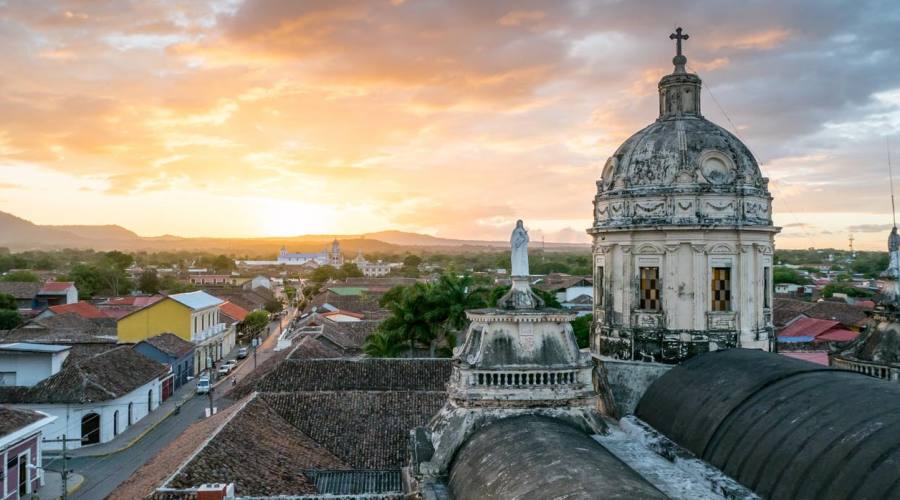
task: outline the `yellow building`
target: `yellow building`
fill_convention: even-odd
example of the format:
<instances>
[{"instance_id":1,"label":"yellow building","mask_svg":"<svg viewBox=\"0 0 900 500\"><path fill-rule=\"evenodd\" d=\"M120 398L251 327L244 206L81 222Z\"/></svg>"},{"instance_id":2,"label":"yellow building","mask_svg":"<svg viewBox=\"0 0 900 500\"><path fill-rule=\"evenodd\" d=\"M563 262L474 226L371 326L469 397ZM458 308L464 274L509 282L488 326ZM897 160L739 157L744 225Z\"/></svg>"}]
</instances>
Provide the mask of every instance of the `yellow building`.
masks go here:
<instances>
[{"instance_id":1,"label":"yellow building","mask_svg":"<svg viewBox=\"0 0 900 500\"><path fill-rule=\"evenodd\" d=\"M119 343L136 343L166 332L172 333L183 339L195 343L195 371L199 373L224 356L235 346L235 327L227 325L221 321L219 308L223 301L203 291L192 292L170 295L161 300L120 318L117 323L117 334Z\"/></svg>"}]
</instances>

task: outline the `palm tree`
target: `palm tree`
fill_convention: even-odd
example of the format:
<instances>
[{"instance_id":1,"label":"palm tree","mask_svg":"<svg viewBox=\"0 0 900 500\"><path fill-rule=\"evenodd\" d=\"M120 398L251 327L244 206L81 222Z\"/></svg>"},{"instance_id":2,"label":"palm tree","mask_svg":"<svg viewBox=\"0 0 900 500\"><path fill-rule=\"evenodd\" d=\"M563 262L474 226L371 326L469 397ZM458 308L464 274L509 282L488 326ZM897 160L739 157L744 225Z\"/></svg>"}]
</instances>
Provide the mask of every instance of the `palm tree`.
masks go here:
<instances>
[{"instance_id":1,"label":"palm tree","mask_svg":"<svg viewBox=\"0 0 900 500\"><path fill-rule=\"evenodd\" d=\"M377 331L367 338L363 346L363 351L368 355L373 357L390 358L398 357L400 353L400 343L388 332Z\"/></svg>"}]
</instances>

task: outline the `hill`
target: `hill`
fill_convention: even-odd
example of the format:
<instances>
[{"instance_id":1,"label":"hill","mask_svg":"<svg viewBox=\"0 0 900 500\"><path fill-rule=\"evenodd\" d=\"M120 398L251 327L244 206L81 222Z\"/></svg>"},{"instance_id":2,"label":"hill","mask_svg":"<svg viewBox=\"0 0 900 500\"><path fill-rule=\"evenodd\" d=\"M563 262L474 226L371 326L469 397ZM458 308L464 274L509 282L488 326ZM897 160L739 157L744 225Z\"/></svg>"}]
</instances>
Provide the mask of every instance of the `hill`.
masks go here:
<instances>
[{"instance_id":1,"label":"hill","mask_svg":"<svg viewBox=\"0 0 900 500\"><path fill-rule=\"evenodd\" d=\"M335 239L340 240L344 253L352 255L358 252L384 252L401 253L408 250L458 252L508 249L509 243L504 241L459 240L399 231L385 231L356 235L325 234L319 235L302 235L286 237L232 238L189 238L170 235L143 237L126 228L116 225L39 225L0 210L0 246L16 251L39 249L79 248L100 250L147 251L174 251L181 250L202 251L256 258L274 258L281 246L286 246L292 252L312 252L324 249ZM547 250L588 250L589 245L550 243L545 243Z\"/></svg>"}]
</instances>

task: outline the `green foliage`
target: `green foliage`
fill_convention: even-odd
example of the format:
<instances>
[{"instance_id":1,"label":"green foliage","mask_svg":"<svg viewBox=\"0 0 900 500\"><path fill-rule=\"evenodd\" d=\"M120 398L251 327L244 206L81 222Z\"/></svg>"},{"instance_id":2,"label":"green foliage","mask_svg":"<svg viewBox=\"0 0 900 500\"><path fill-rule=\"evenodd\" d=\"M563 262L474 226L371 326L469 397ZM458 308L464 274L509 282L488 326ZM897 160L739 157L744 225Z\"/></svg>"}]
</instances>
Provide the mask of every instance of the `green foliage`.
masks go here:
<instances>
[{"instance_id":1,"label":"green foliage","mask_svg":"<svg viewBox=\"0 0 900 500\"><path fill-rule=\"evenodd\" d=\"M402 352L402 341L395 332L389 331L382 331L378 330L367 338L363 346L363 351L368 355L372 357L387 358L395 358L400 356Z\"/></svg>"},{"instance_id":2,"label":"green foliage","mask_svg":"<svg viewBox=\"0 0 900 500\"><path fill-rule=\"evenodd\" d=\"M273 314L281 312L283 310L284 306L281 300L275 299L266 302L264 307L266 311Z\"/></svg>"},{"instance_id":3,"label":"green foliage","mask_svg":"<svg viewBox=\"0 0 900 500\"><path fill-rule=\"evenodd\" d=\"M832 297L836 293L841 293L854 298L866 298L874 296L874 293L870 291L857 288L847 284L839 283L831 283L822 288L821 293L823 297L828 298Z\"/></svg>"},{"instance_id":4,"label":"green foliage","mask_svg":"<svg viewBox=\"0 0 900 500\"><path fill-rule=\"evenodd\" d=\"M138 281L138 289L145 294L155 294L159 292L161 283L156 270L152 269L143 271Z\"/></svg>"},{"instance_id":5,"label":"green foliage","mask_svg":"<svg viewBox=\"0 0 900 500\"><path fill-rule=\"evenodd\" d=\"M578 317L572 321L572 325L577 344L579 348L587 348L590 344L590 334L593 317L592 313Z\"/></svg>"},{"instance_id":6,"label":"green foliage","mask_svg":"<svg viewBox=\"0 0 900 500\"><path fill-rule=\"evenodd\" d=\"M0 310L17 310L18 308L16 300L12 295L0 293Z\"/></svg>"},{"instance_id":7,"label":"green foliage","mask_svg":"<svg viewBox=\"0 0 900 500\"><path fill-rule=\"evenodd\" d=\"M0 330L7 330L12 329L18 327L22 323L22 319L20 315L17 310L5 309L0 309Z\"/></svg>"},{"instance_id":8,"label":"green foliage","mask_svg":"<svg viewBox=\"0 0 900 500\"><path fill-rule=\"evenodd\" d=\"M319 284L324 283L330 280L339 280L345 277L341 271L330 265L318 266L313 270L310 276L310 280Z\"/></svg>"},{"instance_id":9,"label":"green foliage","mask_svg":"<svg viewBox=\"0 0 900 500\"><path fill-rule=\"evenodd\" d=\"M372 356L395 356L404 351L411 353L418 347L427 347L431 355L449 356L455 343L457 334L465 330L469 324L464 311L487 306L488 293L485 289L473 286L471 277L444 273L436 283L419 283L409 286L398 286L393 288L382 297L381 304L392 313L379 327L378 332L367 340L364 350Z\"/></svg>"},{"instance_id":10,"label":"green foliage","mask_svg":"<svg viewBox=\"0 0 900 500\"><path fill-rule=\"evenodd\" d=\"M776 266L773 270L773 281L775 284L784 283L789 283L802 285L809 284L810 280L802 275L796 270L788 267Z\"/></svg>"},{"instance_id":11,"label":"green foliage","mask_svg":"<svg viewBox=\"0 0 900 500\"><path fill-rule=\"evenodd\" d=\"M11 282L40 282L40 278L35 274L31 272L27 271L14 271L0 277L0 281Z\"/></svg>"},{"instance_id":12,"label":"green foliage","mask_svg":"<svg viewBox=\"0 0 900 500\"><path fill-rule=\"evenodd\" d=\"M133 257L120 251L110 251L105 253L103 258L101 261L101 267L109 267L121 270L124 270L131 266L134 262Z\"/></svg>"},{"instance_id":13,"label":"green foliage","mask_svg":"<svg viewBox=\"0 0 900 500\"><path fill-rule=\"evenodd\" d=\"M79 295L84 298L89 298L99 295L121 295L130 293L133 288L133 284L121 266L127 260L114 254L111 258L102 260L98 265L75 264L67 276L62 278L75 282L75 286L79 291Z\"/></svg>"},{"instance_id":14,"label":"green foliage","mask_svg":"<svg viewBox=\"0 0 900 500\"><path fill-rule=\"evenodd\" d=\"M291 286L285 286L284 288L284 292L289 301L293 301L297 294L297 289Z\"/></svg>"},{"instance_id":15,"label":"green foliage","mask_svg":"<svg viewBox=\"0 0 900 500\"><path fill-rule=\"evenodd\" d=\"M244 326L244 331L255 335L263 330L269 322L269 316L267 312L258 310L248 313L243 322Z\"/></svg>"},{"instance_id":16,"label":"green foliage","mask_svg":"<svg viewBox=\"0 0 900 500\"><path fill-rule=\"evenodd\" d=\"M234 261L230 258L224 255L218 255L209 262L209 266L217 273L226 273L230 272L236 268Z\"/></svg>"},{"instance_id":17,"label":"green foliage","mask_svg":"<svg viewBox=\"0 0 900 500\"><path fill-rule=\"evenodd\" d=\"M180 281L173 276L169 275L161 277L159 287L160 291L164 291L167 293L172 294L189 292L198 290L199 288L193 284Z\"/></svg>"},{"instance_id":18,"label":"green foliage","mask_svg":"<svg viewBox=\"0 0 900 500\"><path fill-rule=\"evenodd\" d=\"M351 262L343 264L340 270L344 277L360 277L364 276L362 272L356 264Z\"/></svg>"}]
</instances>

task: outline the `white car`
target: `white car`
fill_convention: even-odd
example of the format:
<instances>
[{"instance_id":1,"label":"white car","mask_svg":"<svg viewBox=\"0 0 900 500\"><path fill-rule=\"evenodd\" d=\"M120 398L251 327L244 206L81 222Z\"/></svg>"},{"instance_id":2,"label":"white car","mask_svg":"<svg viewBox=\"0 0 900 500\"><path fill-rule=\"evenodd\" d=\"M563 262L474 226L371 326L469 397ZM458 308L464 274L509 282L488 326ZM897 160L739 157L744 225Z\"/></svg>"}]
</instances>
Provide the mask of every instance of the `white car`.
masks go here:
<instances>
[{"instance_id":1,"label":"white car","mask_svg":"<svg viewBox=\"0 0 900 500\"><path fill-rule=\"evenodd\" d=\"M230 372L234 365L228 364L227 363L222 365L218 368L217 373L221 376L227 375Z\"/></svg>"},{"instance_id":2,"label":"white car","mask_svg":"<svg viewBox=\"0 0 900 500\"><path fill-rule=\"evenodd\" d=\"M201 377L198 381L196 388L196 394L206 394L210 392L211 387L210 380L205 377Z\"/></svg>"}]
</instances>

